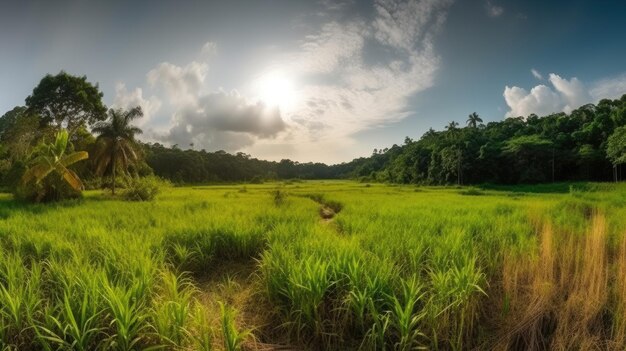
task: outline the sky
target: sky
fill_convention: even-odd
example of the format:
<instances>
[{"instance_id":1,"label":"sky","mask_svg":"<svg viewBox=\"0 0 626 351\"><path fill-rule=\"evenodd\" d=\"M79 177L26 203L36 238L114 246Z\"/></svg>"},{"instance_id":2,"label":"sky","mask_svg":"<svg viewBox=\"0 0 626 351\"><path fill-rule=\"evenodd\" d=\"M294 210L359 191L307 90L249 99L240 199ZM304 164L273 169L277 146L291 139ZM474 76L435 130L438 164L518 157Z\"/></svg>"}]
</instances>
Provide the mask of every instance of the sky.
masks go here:
<instances>
[{"instance_id":1,"label":"sky","mask_svg":"<svg viewBox=\"0 0 626 351\"><path fill-rule=\"evenodd\" d=\"M85 75L103 91L105 104L114 108L142 107L145 116L136 123L143 129L142 140L198 150L244 152L261 159L336 163L371 154L372 150L402 143L405 136L417 139L431 127L438 130L452 120L464 124L469 114L476 111L486 122L534 113L540 115L570 110L587 103L626 94L626 1L413 0L373 0L139 1L94 1L78 0L0 1L0 114L22 104L45 73L55 74L62 70L75 75Z\"/></svg>"}]
</instances>

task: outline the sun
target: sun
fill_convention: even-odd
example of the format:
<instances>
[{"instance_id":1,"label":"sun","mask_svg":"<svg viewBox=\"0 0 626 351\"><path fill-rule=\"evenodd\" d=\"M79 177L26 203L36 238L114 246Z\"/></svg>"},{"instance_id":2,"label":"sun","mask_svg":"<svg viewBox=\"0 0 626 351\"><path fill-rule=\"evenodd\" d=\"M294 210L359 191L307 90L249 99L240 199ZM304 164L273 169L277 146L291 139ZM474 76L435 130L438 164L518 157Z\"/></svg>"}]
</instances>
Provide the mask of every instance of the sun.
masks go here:
<instances>
[{"instance_id":1,"label":"sun","mask_svg":"<svg viewBox=\"0 0 626 351\"><path fill-rule=\"evenodd\" d=\"M274 70L263 74L257 79L255 85L254 83L256 93L259 99L260 100L269 107L278 107L282 109L288 108L294 104L296 95L295 88L292 79L284 72L278 70Z\"/></svg>"}]
</instances>

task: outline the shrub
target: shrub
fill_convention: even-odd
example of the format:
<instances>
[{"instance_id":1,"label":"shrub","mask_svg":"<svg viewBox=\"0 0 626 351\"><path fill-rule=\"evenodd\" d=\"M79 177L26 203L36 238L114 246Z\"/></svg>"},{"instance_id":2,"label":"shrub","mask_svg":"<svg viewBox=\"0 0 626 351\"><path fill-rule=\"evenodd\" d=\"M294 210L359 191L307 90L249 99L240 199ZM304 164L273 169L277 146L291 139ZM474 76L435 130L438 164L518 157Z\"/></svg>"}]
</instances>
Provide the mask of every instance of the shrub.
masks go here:
<instances>
[{"instance_id":1,"label":"shrub","mask_svg":"<svg viewBox=\"0 0 626 351\"><path fill-rule=\"evenodd\" d=\"M170 183L156 176L147 176L149 177L136 178L129 182L128 187L123 193L124 198L129 201L151 201L161 192L161 188L171 186Z\"/></svg>"},{"instance_id":2,"label":"shrub","mask_svg":"<svg viewBox=\"0 0 626 351\"><path fill-rule=\"evenodd\" d=\"M257 175L256 175L250 180L250 184L262 184L263 182L263 178L261 176Z\"/></svg>"},{"instance_id":3,"label":"shrub","mask_svg":"<svg viewBox=\"0 0 626 351\"><path fill-rule=\"evenodd\" d=\"M16 187L13 194L17 200L36 203L39 202L50 202L68 199L81 198L81 192L74 189L70 186L57 175L56 174L50 176L38 183L31 182L26 184L21 184Z\"/></svg>"},{"instance_id":4,"label":"shrub","mask_svg":"<svg viewBox=\"0 0 626 351\"><path fill-rule=\"evenodd\" d=\"M459 192L460 195L473 196L481 196L486 194L482 191L474 188L469 188L471 189L464 190Z\"/></svg>"},{"instance_id":5,"label":"shrub","mask_svg":"<svg viewBox=\"0 0 626 351\"><path fill-rule=\"evenodd\" d=\"M278 206L282 205L284 202L287 196L287 194L283 191L279 189L276 189L271 192L273 199L275 205Z\"/></svg>"}]
</instances>

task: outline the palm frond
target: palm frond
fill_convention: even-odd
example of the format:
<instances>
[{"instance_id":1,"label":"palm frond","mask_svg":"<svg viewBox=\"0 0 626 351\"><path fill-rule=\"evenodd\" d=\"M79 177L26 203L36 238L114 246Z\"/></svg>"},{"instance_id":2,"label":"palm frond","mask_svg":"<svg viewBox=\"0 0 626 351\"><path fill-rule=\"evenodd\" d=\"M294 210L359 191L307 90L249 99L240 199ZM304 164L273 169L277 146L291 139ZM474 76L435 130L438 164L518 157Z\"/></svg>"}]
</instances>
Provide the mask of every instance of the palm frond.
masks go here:
<instances>
[{"instance_id":1,"label":"palm frond","mask_svg":"<svg viewBox=\"0 0 626 351\"><path fill-rule=\"evenodd\" d=\"M65 167L82 160L88 159L89 155L86 151L78 151L80 152L75 152L71 154L66 156L62 159L60 161L61 164Z\"/></svg>"},{"instance_id":2,"label":"palm frond","mask_svg":"<svg viewBox=\"0 0 626 351\"><path fill-rule=\"evenodd\" d=\"M55 169L54 166L47 162L43 163L37 164L27 170L22 177L22 183L25 184L35 181L35 183L38 183L48 175Z\"/></svg>"},{"instance_id":3,"label":"palm frond","mask_svg":"<svg viewBox=\"0 0 626 351\"><path fill-rule=\"evenodd\" d=\"M133 120L135 119L143 116L143 112L140 106L135 106L137 107L133 108L126 112L125 117L125 122L128 123Z\"/></svg>"},{"instance_id":4,"label":"palm frond","mask_svg":"<svg viewBox=\"0 0 626 351\"><path fill-rule=\"evenodd\" d=\"M60 164L58 164L56 168L57 172L61 174L65 180L73 189L77 191L81 191L83 189L83 185L78 176L72 171Z\"/></svg>"},{"instance_id":5,"label":"palm frond","mask_svg":"<svg viewBox=\"0 0 626 351\"><path fill-rule=\"evenodd\" d=\"M136 146L134 142L127 140L123 140L120 142L121 146L130 157L131 161L137 161L138 159L135 149Z\"/></svg>"},{"instance_id":6,"label":"palm frond","mask_svg":"<svg viewBox=\"0 0 626 351\"><path fill-rule=\"evenodd\" d=\"M133 135L133 136L137 134L141 134L144 132L139 128L134 126L130 126L127 130L129 134Z\"/></svg>"},{"instance_id":7,"label":"palm frond","mask_svg":"<svg viewBox=\"0 0 626 351\"><path fill-rule=\"evenodd\" d=\"M56 156L60 156L61 155L65 152L67 145L69 136L67 131L66 130L62 130L57 133L56 139L54 145L54 151Z\"/></svg>"},{"instance_id":8,"label":"palm frond","mask_svg":"<svg viewBox=\"0 0 626 351\"><path fill-rule=\"evenodd\" d=\"M107 153L103 154L97 159L96 164L96 174L99 175L103 175L106 170L111 162L111 154Z\"/></svg>"}]
</instances>

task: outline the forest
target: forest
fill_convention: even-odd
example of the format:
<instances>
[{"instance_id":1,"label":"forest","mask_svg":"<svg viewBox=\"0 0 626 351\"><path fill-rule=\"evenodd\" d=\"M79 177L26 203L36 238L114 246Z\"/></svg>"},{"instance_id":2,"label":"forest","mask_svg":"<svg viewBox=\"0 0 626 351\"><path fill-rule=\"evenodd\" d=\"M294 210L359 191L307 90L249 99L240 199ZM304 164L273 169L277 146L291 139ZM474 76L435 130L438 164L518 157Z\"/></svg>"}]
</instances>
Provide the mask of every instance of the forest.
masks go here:
<instances>
[{"instance_id":1,"label":"forest","mask_svg":"<svg viewBox=\"0 0 626 351\"><path fill-rule=\"evenodd\" d=\"M232 154L222 150L198 150L145 142L132 138L138 161L128 165L129 172L138 175L153 174L177 184L236 182L259 182L282 179L356 179L361 181L432 185L455 184L508 184L577 181L610 181L623 179L624 151L626 147L626 94L617 100L604 99L595 104L581 106L570 113L557 113L546 116L522 116L485 123L477 113L472 113L466 118L455 118L441 130L430 129L417 140L407 136L403 144L374 150L371 155L340 164L306 163L284 159L279 162L260 160L241 152ZM71 151L85 151L92 154L99 148L93 128L108 117L102 94L97 84L90 83L87 79L62 72L56 75L46 75L26 99L24 106L17 106L0 116L0 187L12 189L26 168L27 161L35 147L43 141L52 139L58 130L68 129ZM102 182L96 171L95 161L91 159L76 165L76 171L87 188L98 188ZM135 118L141 118L141 111L135 111ZM111 166L105 172L110 176Z\"/></svg>"}]
</instances>

